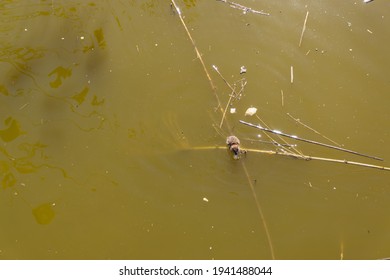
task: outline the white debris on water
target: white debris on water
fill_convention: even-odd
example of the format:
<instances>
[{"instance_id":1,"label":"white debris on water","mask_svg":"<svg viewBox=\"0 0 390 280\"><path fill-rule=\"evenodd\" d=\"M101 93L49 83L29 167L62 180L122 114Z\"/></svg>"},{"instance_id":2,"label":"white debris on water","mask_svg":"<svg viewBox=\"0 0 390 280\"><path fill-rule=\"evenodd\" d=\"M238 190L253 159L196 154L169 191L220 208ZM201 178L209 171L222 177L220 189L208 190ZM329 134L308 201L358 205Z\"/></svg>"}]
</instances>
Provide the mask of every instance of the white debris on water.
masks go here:
<instances>
[{"instance_id":1,"label":"white debris on water","mask_svg":"<svg viewBox=\"0 0 390 280\"><path fill-rule=\"evenodd\" d=\"M232 114L236 113L236 108L230 108L230 113Z\"/></svg>"},{"instance_id":2,"label":"white debris on water","mask_svg":"<svg viewBox=\"0 0 390 280\"><path fill-rule=\"evenodd\" d=\"M245 113L245 116L253 116L255 113L256 115L257 109L258 108L252 107L251 107L247 109Z\"/></svg>"},{"instance_id":3,"label":"white debris on water","mask_svg":"<svg viewBox=\"0 0 390 280\"><path fill-rule=\"evenodd\" d=\"M209 202L209 201L205 196L203 199L204 202Z\"/></svg>"},{"instance_id":4,"label":"white debris on water","mask_svg":"<svg viewBox=\"0 0 390 280\"><path fill-rule=\"evenodd\" d=\"M247 70L245 66L241 66L240 70L240 74L243 74L247 72Z\"/></svg>"}]
</instances>

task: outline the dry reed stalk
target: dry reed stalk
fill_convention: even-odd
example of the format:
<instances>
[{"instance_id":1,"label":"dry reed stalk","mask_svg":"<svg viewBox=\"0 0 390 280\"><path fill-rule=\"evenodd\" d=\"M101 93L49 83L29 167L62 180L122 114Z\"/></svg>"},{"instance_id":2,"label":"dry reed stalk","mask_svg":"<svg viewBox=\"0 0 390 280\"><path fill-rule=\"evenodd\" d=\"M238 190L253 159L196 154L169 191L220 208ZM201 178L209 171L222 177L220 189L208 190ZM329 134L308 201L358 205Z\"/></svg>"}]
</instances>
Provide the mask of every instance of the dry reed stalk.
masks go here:
<instances>
[{"instance_id":1,"label":"dry reed stalk","mask_svg":"<svg viewBox=\"0 0 390 280\"><path fill-rule=\"evenodd\" d=\"M277 134L275 134L279 139L282 142L287 146L292 149L295 153L302 155L304 154L296 148L296 145L290 145L284 138ZM263 124L266 129L272 131L268 125L256 114L256 118ZM276 141L267 133L265 133L266 137L267 137L273 141L274 142L275 142L277 147L283 146Z\"/></svg>"},{"instance_id":2,"label":"dry reed stalk","mask_svg":"<svg viewBox=\"0 0 390 280\"><path fill-rule=\"evenodd\" d=\"M314 160L335 163L339 163L348 165L352 165L362 167L376 169L386 171L390 171L390 167L383 166L370 164L359 162L329 158L303 155L282 151L284 152L280 152L271 150L249 149L244 149L248 152L259 153L263 154L283 156L308 161ZM193 147L189 149L193 150L226 150L226 146L206 146L202 147Z\"/></svg>"},{"instance_id":3,"label":"dry reed stalk","mask_svg":"<svg viewBox=\"0 0 390 280\"><path fill-rule=\"evenodd\" d=\"M193 46L196 53L197 57L201 63L201 64L209 82L214 94L218 104L218 109L219 107L221 111L222 110L221 103L218 96L216 92L216 87L210 76L209 72L206 67L200 52L199 51L191 34L182 16L181 12L179 8L176 4L174 0L171 0L171 1L177 12L181 22Z\"/></svg>"},{"instance_id":4,"label":"dry reed stalk","mask_svg":"<svg viewBox=\"0 0 390 280\"><path fill-rule=\"evenodd\" d=\"M283 108L284 106L284 93L282 89L281 91L281 102Z\"/></svg>"},{"instance_id":5,"label":"dry reed stalk","mask_svg":"<svg viewBox=\"0 0 390 280\"><path fill-rule=\"evenodd\" d=\"M290 79L291 85L293 83L294 79L293 66L291 66L290 69Z\"/></svg>"},{"instance_id":6,"label":"dry reed stalk","mask_svg":"<svg viewBox=\"0 0 390 280\"><path fill-rule=\"evenodd\" d=\"M230 6L231 7L237 9L242 10L244 14L248 13L249 12L266 16L270 16L270 14L262 11L255 10L251 8L247 7L237 3L225 0L216 0L218 1L229 4Z\"/></svg>"},{"instance_id":7,"label":"dry reed stalk","mask_svg":"<svg viewBox=\"0 0 390 280\"><path fill-rule=\"evenodd\" d=\"M329 138L324 135L321 134L321 133L307 125L303 123L298 119L293 117L290 113L287 113L287 115L299 124L310 130L324 138L338 146L340 147L343 145L341 145Z\"/></svg>"},{"instance_id":8,"label":"dry reed stalk","mask_svg":"<svg viewBox=\"0 0 390 280\"><path fill-rule=\"evenodd\" d=\"M310 160L314 160L325 161L329 162L347 164L352 165L369 168L377 169L386 171L390 171L390 167L382 166L377 165L369 164L358 162L353 161L336 159L320 157L310 156L305 156L301 158L308 161Z\"/></svg>"},{"instance_id":9,"label":"dry reed stalk","mask_svg":"<svg viewBox=\"0 0 390 280\"><path fill-rule=\"evenodd\" d=\"M344 244L343 240L341 240L340 245L340 260L343 260L344 258Z\"/></svg>"},{"instance_id":10,"label":"dry reed stalk","mask_svg":"<svg viewBox=\"0 0 390 280\"><path fill-rule=\"evenodd\" d=\"M224 77L220 72L217 66L214 65L212 66L214 70L218 73L221 78L230 89L234 92L234 89L230 84Z\"/></svg>"},{"instance_id":11,"label":"dry reed stalk","mask_svg":"<svg viewBox=\"0 0 390 280\"><path fill-rule=\"evenodd\" d=\"M234 89L233 90L230 96L225 108L223 112L221 121L219 127L221 128L223 124L226 114L227 111L233 97L235 92Z\"/></svg>"},{"instance_id":12,"label":"dry reed stalk","mask_svg":"<svg viewBox=\"0 0 390 280\"><path fill-rule=\"evenodd\" d=\"M230 95L229 99L223 111L222 118L219 127L221 128L223 124L229 106L232 102L233 98L238 98L243 91L245 86L246 86L246 82L242 83L242 79L241 82L241 88L239 92L237 92L235 91L235 87L232 87L230 84L223 76L215 65L213 65L213 68L219 75L225 83L232 91Z\"/></svg>"},{"instance_id":13,"label":"dry reed stalk","mask_svg":"<svg viewBox=\"0 0 390 280\"><path fill-rule=\"evenodd\" d=\"M221 78L225 83L231 90L232 92L226 106L224 110L223 109L222 118L219 127L221 128L223 124L226 114L229 104L230 104L233 97L234 96L236 95L235 90L230 84L219 71L217 66L213 65L213 69L218 73Z\"/></svg>"},{"instance_id":14,"label":"dry reed stalk","mask_svg":"<svg viewBox=\"0 0 390 280\"><path fill-rule=\"evenodd\" d=\"M303 26L301 34L299 43L299 47L301 46L303 37L306 27L307 19L308 19L309 11L307 11Z\"/></svg>"},{"instance_id":15,"label":"dry reed stalk","mask_svg":"<svg viewBox=\"0 0 390 280\"><path fill-rule=\"evenodd\" d=\"M352 154L377 160L382 161L383 161L383 159L378 157L365 154L351 150L319 142L302 138L297 136L284 133L280 131L274 130L257 125L247 122L240 120L240 123L248 126L253 127L266 132L275 134L281 136L308 143L325 147Z\"/></svg>"},{"instance_id":16,"label":"dry reed stalk","mask_svg":"<svg viewBox=\"0 0 390 280\"><path fill-rule=\"evenodd\" d=\"M243 169L248 180L249 185L251 190L254 197L255 202L264 228L264 230L266 234L270 249L270 252L272 259L275 259L275 255L273 245L271 241L271 238L267 223L263 211L256 194L252 180L250 180L250 176L245 164L243 163L242 162Z\"/></svg>"}]
</instances>

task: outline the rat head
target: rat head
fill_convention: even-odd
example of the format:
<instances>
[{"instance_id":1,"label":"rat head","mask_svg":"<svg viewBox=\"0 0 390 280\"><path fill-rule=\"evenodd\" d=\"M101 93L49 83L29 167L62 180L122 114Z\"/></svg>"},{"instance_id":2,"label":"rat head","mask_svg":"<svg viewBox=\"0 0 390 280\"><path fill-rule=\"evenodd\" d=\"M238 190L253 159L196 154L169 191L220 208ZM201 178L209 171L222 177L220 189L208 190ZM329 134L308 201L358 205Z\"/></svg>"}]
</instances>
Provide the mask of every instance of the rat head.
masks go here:
<instances>
[{"instance_id":1,"label":"rat head","mask_svg":"<svg viewBox=\"0 0 390 280\"><path fill-rule=\"evenodd\" d=\"M240 144L240 140L235 136L231 135L233 136L228 136L226 140L226 144L230 147L230 146L235 144L239 145Z\"/></svg>"}]
</instances>

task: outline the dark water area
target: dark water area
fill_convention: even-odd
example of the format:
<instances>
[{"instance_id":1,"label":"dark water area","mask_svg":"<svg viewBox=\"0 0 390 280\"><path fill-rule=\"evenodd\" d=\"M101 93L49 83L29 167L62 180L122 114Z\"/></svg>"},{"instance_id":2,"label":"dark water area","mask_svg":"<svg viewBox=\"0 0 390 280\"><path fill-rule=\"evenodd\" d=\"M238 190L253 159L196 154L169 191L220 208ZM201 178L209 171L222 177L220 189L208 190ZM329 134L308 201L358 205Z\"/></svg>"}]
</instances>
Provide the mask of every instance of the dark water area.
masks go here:
<instances>
[{"instance_id":1,"label":"dark water area","mask_svg":"<svg viewBox=\"0 0 390 280\"><path fill-rule=\"evenodd\" d=\"M389 128L390 2L377 0L366 4L361 1L274 1L242 0L236 3L252 9L242 11L240 6L222 1L206 0L175 0L180 13L170 1L24 1L0 2L0 177L0 259L378 259L390 256L390 222L385 218L390 208L390 175L389 171L318 160L307 161L289 156L261 153L256 151L286 152L390 167ZM267 124L270 129L383 158L379 161L285 138L290 147L272 145L267 135L282 144L277 136L240 124L239 120L257 124ZM224 147L226 138L236 134L247 153L235 161ZM244 114L250 106L258 110L253 116Z\"/></svg>"}]
</instances>

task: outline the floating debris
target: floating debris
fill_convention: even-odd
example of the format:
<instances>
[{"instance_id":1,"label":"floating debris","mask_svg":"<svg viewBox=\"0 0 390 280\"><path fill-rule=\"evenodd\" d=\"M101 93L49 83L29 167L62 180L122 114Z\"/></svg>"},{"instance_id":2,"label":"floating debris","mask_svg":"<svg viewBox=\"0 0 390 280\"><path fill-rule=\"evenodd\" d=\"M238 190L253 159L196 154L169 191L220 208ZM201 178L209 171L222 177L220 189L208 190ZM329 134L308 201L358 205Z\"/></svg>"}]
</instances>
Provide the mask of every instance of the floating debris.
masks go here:
<instances>
[{"instance_id":1,"label":"floating debris","mask_svg":"<svg viewBox=\"0 0 390 280\"><path fill-rule=\"evenodd\" d=\"M365 3L369 3L373 1L374 0L364 0L363 2Z\"/></svg>"},{"instance_id":2,"label":"floating debris","mask_svg":"<svg viewBox=\"0 0 390 280\"><path fill-rule=\"evenodd\" d=\"M230 7L241 10L244 13L242 14L246 14L250 12L257 14L268 16L271 14L261 11L255 10L249 7L247 7L237 3L225 0L216 0L218 1L229 4Z\"/></svg>"},{"instance_id":3,"label":"floating debris","mask_svg":"<svg viewBox=\"0 0 390 280\"><path fill-rule=\"evenodd\" d=\"M264 131L275 134L285 137L290 138L292 138L296 140L308 143L325 147L353 154L360 156L369 158L381 161L383 161L383 159L378 157L365 154L339 147L307 139L298 137L299 136L284 133L278 130L273 130L257 125L240 120L239 122L242 124L252 127L254 127L263 131Z\"/></svg>"},{"instance_id":4,"label":"floating debris","mask_svg":"<svg viewBox=\"0 0 390 280\"><path fill-rule=\"evenodd\" d=\"M301 46L303 37L306 27L307 19L308 19L309 11L307 11L304 22L300 38L299 43L299 47Z\"/></svg>"},{"instance_id":5,"label":"floating debris","mask_svg":"<svg viewBox=\"0 0 390 280\"><path fill-rule=\"evenodd\" d=\"M241 66L240 70L240 74L243 74L247 72L247 70L245 66Z\"/></svg>"},{"instance_id":6,"label":"floating debris","mask_svg":"<svg viewBox=\"0 0 390 280\"><path fill-rule=\"evenodd\" d=\"M236 113L236 108L230 108L230 113L232 114Z\"/></svg>"},{"instance_id":7,"label":"floating debris","mask_svg":"<svg viewBox=\"0 0 390 280\"><path fill-rule=\"evenodd\" d=\"M256 115L257 109L258 108L252 107L251 107L247 109L245 113L245 116L253 116L255 113Z\"/></svg>"},{"instance_id":8,"label":"floating debris","mask_svg":"<svg viewBox=\"0 0 390 280\"><path fill-rule=\"evenodd\" d=\"M205 196L203 199L204 202L209 202L209 201Z\"/></svg>"}]
</instances>

